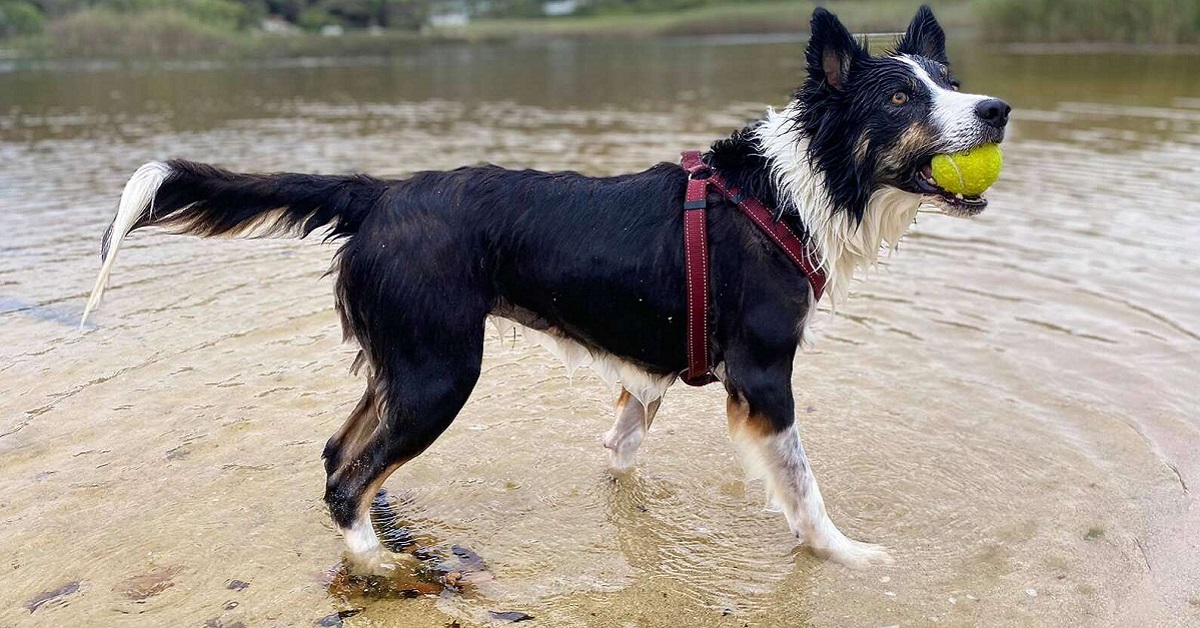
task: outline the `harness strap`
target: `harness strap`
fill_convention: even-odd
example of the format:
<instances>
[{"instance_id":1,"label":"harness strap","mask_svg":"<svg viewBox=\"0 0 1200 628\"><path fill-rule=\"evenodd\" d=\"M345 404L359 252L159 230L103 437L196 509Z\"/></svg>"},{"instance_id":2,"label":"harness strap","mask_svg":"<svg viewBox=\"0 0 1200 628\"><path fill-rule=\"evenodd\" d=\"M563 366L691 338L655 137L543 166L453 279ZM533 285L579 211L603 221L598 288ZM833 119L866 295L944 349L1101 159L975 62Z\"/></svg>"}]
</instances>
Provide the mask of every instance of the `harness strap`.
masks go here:
<instances>
[{"instance_id":1,"label":"harness strap","mask_svg":"<svg viewBox=\"0 0 1200 628\"><path fill-rule=\"evenodd\" d=\"M684 203L684 224L687 318L687 355L688 367L682 378L689 385L700 386L717 381L710 368L708 334L708 263L707 226L707 194L711 175L701 161L699 152L684 153L684 167L690 172Z\"/></svg>"},{"instance_id":2,"label":"harness strap","mask_svg":"<svg viewBox=\"0 0 1200 628\"><path fill-rule=\"evenodd\" d=\"M728 187L721 176L704 164L699 151L687 151L682 153L681 165L689 174L684 203L684 244L686 280L687 328L687 369L681 377L686 384L700 386L717 381L710 368L708 317L708 290L707 195L710 186L736 204L749 219L765 233L806 276L812 289L814 304L820 300L827 282L827 277L816 255L786 224L775 219L770 210L755 198L742 194L738 189Z\"/></svg>"}]
</instances>

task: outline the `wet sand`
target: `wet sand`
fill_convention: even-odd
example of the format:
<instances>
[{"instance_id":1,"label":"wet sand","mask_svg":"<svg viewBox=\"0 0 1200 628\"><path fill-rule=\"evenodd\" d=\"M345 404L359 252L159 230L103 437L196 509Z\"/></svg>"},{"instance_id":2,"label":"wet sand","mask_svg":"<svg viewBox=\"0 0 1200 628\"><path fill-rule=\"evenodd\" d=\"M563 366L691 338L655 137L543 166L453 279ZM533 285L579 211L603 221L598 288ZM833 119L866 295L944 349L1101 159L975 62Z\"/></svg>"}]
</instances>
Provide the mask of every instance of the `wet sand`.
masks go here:
<instances>
[{"instance_id":1,"label":"wet sand","mask_svg":"<svg viewBox=\"0 0 1200 628\"><path fill-rule=\"evenodd\" d=\"M1200 90L1193 57L966 55L959 65L970 87L1005 97L1016 106L1003 176L986 214L969 222L924 213L901 246L836 313L823 312L795 369L800 429L834 519L852 537L888 545L897 564L857 572L823 563L793 546L782 516L764 511L762 485L745 481L725 432L723 396L718 388L671 388L631 476L612 479L598 438L610 425L613 393L585 369L572 376L543 350L490 334L481 382L458 420L436 444L387 482L404 520L438 552L460 545L480 554L493 578L457 592L415 598L366 596L328 584L343 547L324 510L321 447L359 398L362 382L346 372L355 350L341 342L326 270L334 249L318 242L201 240L140 231L127 242L102 309L82 333L75 327L98 263L97 246L125 178L144 160L178 156L256 171L368 172L388 177L479 162L606 174L641 168L712 140L784 98L800 65L792 45L704 47L670 42L436 48L420 60L368 61L351 66L232 69L9 71L0 76L0 208L10 222L0 256L0 625L113 625L308 626L346 610L345 626L445 627L495 624L488 611L528 612L539 626L1200 626L1200 409L1195 392L1200 355L1196 244L1200 239Z\"/></svg>"}]
</instances>

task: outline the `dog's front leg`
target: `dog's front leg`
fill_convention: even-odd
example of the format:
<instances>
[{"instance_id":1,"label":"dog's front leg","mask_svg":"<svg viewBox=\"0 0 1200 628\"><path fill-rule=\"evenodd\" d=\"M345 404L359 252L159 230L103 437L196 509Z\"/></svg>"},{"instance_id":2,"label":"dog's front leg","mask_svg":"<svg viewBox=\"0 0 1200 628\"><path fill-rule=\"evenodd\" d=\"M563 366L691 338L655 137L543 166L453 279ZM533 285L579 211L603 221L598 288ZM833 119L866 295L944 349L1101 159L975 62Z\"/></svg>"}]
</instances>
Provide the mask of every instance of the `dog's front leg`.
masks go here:
<instances>
[{"instance_id":1,"label":"dog's front leg","mask_svg":"<svg viewBox=\"0 0 1200 628\"><path fill-rule=\"evenodd\" d=\"M616 473L623 473L632 469L636 452L647 432L661 403L661 398L645 404L633 397L629 391L623 388L616 403L616 418L611 428L603 437L603 443L609 454L609 468Z\"/></svg>"},{"instance_id":2,"label":"dog's front leg","mask_svg":"<svg viewBox=\"0 0 1200 628\"><path fill-rule=\"evenodd\" d=\"M731 437L741 453L748 471L766 480L769 500L781 508L797 541L806 542L817 555L851 567L864 567L874 563L890 563L891 559L882 546L855 541L845 536L829 518L821 494L805 453L788 402L788 417L772 417L767 414L777 403L764 403L762 409L756 408L754 400L732 391L726 404ZM777 390L772 396L778 398Z\"/></svg>"}]
</instances>

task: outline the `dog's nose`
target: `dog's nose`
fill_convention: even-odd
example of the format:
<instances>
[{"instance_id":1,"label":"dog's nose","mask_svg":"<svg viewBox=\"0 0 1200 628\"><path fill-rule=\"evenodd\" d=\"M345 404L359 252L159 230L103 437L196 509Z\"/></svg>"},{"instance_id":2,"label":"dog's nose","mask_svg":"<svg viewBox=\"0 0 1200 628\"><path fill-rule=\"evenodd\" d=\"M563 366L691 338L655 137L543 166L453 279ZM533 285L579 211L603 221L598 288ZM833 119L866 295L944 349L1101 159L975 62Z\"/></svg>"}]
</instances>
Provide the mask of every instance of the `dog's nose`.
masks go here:
<instances>
[{"instance_id":1,"label":"dog's nose","mask_svg":"<svg viewBox=\"0 0 1200 628\"><path fill-rule=\"evenodd\" d=\"M986 123L997 128L1005 128L1011 108L1006 102L998 99L985 99L977 104L975 108L976 114Z\"/></svg>"}]
</instances>

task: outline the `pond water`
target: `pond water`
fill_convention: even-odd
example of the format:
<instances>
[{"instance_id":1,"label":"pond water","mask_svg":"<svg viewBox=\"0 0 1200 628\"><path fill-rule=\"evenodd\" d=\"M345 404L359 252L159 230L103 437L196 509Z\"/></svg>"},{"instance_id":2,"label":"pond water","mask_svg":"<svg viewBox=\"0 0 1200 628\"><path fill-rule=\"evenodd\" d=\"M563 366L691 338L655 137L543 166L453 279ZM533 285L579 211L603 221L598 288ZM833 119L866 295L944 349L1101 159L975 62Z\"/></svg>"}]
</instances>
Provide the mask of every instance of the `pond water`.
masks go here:
<instances>
[{"instance_id":1,"label":"pond water","mask_svg":"<svg viewBox=\"0 0 1200 628\"><path fill-rule=\"evenodd\" d=\"M796 370L800 428L833 518L849 535L889 546L896 564L853 572L796 550L781 515L764 511L762 484L746 481L727 439L720 387L671 389L631 475L613 480L599 438L611 422L614 393L585 369L572 376L544 350L492 334L479 387L457 421L433 447L388 480L398 516L435 553L457 546L477 553L491 575L458 591L412 598L361 590L336 577L343 546L324 509L321 447L357 402L362 383L347 372L355 349L342 343L326 269L334 249L317 241L203 240L141 231L128 240L104 305L83 333L76 326L98 265L97 248L125 179L146 160L182 157L249 171L368 172L384 177L478 163L607 174L636 170L708 143L786 99L803 70L800 42L715 39L424 45L386 59L132 68L91 64L0 69L0 445L0 625L198 626L470 626L502 621L489 612L527 612L541 626L647 626L1200 625L1200 378L1200 199L1200 57L1153 54L1034 54L953 41L950 52L967 89L1003 97L1015 106L1002 178L984 215L968 221L924 213L902 244L836 313L822 312Z\"/></svg>"}]
</instances>

